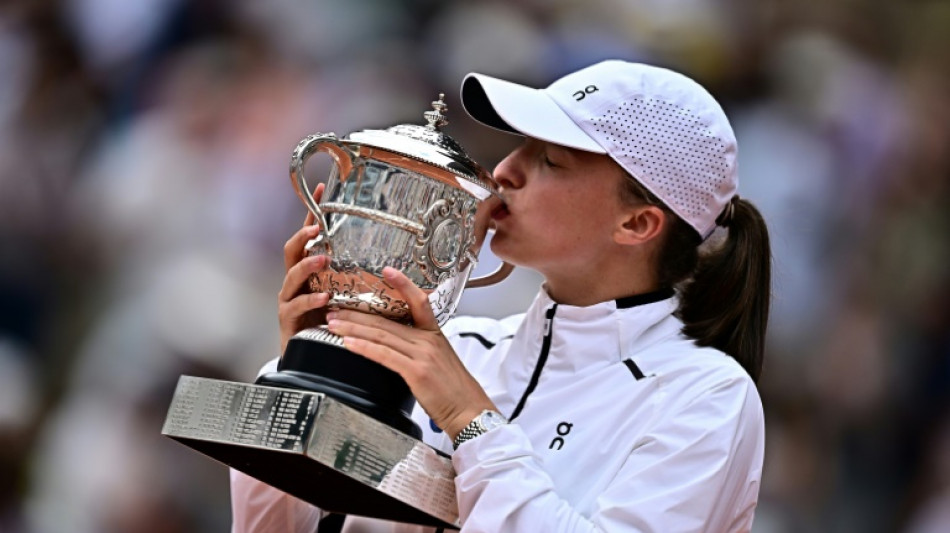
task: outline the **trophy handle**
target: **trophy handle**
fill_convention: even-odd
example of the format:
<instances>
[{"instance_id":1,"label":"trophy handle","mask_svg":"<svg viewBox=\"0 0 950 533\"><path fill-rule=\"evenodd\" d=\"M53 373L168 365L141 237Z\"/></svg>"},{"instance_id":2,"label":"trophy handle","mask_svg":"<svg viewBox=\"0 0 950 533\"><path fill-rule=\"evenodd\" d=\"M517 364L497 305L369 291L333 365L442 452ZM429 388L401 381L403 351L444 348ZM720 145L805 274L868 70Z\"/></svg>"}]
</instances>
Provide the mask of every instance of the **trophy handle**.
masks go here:
<instances>
[{"instance_id":1,"label":"trophy handle","mask_svg":"<svg viewBox=\"0 0 950 533\"><path fill-rule=\"evenodd\" d=\"M332 157L338 168L342 180L348 175L353 165L351 157L343 147L334 133L323 134L315 133L304 138L293 151L290 169L290 177L296 193L316 219L320 226L320 233L310 244L323 244L329 251L328 227L326 217L315 200L305 178L304 169L307 159L316 152L323 152L328 154Z\"/></svg>"},{"instance_id":2,"label":"trophy handle","mask_svg":"<svg viewBox=\"0 0 950 533\"><path fill-rule=\"evenodd\" d=\"M508 277L514 269L515 266L503 261L502 264L492 273L475 279L471 279L466 283L465 288L475 288L493 285L502 281Z\"/></svg>"}]
</instances>

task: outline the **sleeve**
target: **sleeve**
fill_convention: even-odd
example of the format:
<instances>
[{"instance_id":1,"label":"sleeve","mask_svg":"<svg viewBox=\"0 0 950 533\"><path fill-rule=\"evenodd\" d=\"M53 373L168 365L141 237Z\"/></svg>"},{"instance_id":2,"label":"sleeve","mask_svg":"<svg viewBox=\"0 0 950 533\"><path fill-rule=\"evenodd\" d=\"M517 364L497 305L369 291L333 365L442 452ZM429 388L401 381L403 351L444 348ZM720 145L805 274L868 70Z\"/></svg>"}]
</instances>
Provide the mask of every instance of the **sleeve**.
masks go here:
<instances>
[{"instance_id":1,"label":"sleeve","mask_svg":"<svg viewBox=\"0 0 950 533\"><path fill-rule=\"evenodd\" d=\"M558 495L554 482L535 453L525 432L514 423L466 442L454 453L453 462L458 474L456 482L463 533L532 531L559 532L616 532L749 531L757 498L764 446L764 427L760 400L751 381L736 380L711 390L660 420L630 451L620 470L593 504L590 516L584 516Z\"/></svg>"},{"instance_id":2,"label":"sleeve","mask_svg":"<svg viewBox=\"0 0 950 533\"><path fill-rule=\"evenodd\" d=\"M230 477L232 516L232 533L254 532L259 533L268 532L293 533L316 532L318 524L323 515L322 511L316 507L231 468Z\"/></svg>"}]
</instances>

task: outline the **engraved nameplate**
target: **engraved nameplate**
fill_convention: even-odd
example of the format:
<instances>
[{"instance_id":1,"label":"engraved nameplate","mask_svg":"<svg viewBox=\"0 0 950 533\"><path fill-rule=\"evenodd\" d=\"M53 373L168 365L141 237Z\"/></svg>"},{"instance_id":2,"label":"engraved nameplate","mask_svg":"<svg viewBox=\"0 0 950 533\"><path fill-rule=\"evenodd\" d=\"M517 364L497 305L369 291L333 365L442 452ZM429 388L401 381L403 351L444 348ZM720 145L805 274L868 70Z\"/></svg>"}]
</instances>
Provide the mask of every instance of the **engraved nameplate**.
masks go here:
<instances>
[{"instance_id":1,"label":"engraved nameplate","mask_svg":"<svg viewBox=\"0 0 950 533\"><path fill-rule=\"evenodd\" d=\"M320 400L319 396L298 391L268 387L250 387L244 384L183 376L180 380L163 429L163 434L184 436L199 439L302 452L308 429Z\"/></svg>"}]
</instances>

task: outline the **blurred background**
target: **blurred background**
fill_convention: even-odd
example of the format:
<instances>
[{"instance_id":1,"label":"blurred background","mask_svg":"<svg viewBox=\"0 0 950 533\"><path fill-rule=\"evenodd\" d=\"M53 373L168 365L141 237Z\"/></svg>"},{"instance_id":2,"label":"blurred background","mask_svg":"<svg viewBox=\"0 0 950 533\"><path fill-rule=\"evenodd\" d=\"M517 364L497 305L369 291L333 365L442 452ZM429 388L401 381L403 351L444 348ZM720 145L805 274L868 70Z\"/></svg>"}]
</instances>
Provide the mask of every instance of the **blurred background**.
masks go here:
<instances>
[{"instance_id":1,"label":"blurred background","mask_svg":"<svg viewBox=\"0 0 950 533\"><path fill-rule=\"evenodd\" d=\"M260 365L277 355L276 294L283 278L282 245L305 218L286 173L290 152L300 138L315 131L347 132L405 122L419 123L437 93L445 91L450 108L449 133L490 169L517 140L479 127L463 114L456 95L463 74L474 70L540 86L601 58L622 58L669 66L697 78L721 100L739 136L741 193L761 207L771 227L775 257L774 312L761 390L767 415L768 450L755 532L950 532L950 98L950 2L915 0L572 0L462 1L434 0L7 0L0 4L0 533L227 532L230 523L227 472L223 466L159 435L176 379L183 374L251 381ZM521 270L499 287L466 292L461 312L500 315L522 310L538 288L538 277ZM484 252L483 271L496 260Z\"/></svg>"}]
</instances>

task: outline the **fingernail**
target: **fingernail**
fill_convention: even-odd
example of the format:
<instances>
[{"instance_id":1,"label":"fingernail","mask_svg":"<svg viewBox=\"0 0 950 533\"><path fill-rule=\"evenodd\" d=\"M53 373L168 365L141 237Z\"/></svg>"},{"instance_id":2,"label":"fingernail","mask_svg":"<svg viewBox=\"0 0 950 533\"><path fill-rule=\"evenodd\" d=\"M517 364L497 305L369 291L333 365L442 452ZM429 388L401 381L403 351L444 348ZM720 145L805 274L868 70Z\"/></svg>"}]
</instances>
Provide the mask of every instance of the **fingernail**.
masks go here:
<instances>
[{"instance_id":1,"label":"fingernail","mask_svg":"<svg viewBox=\"0 0 950 533\"><path fill-rule=\"evenodd\" d=\"M398 271L395 269L391 267L385 267L382 272L384 277L387 279L392 279L396 277Z\"/></svg>"},{"instance_id":2,"label":"fingernail","mask_svg":"<svg viewBox=\"0 0 950 533\"><path fill-rule=\"evenodd\" d=\"M336 322L338 317L339 317L338 312L334 311L330 311L332 312L327 313L327 317L328 321L332 322Z\"/></svg>"},{"instance_id":3,"label":"fingernail","mask_svg":"<svg viewBox=\"0 0 950 533\"><path fill-rule=\"evenodd\" d=\"M327 325L331 331L335 330L339 325L340 321L334 319L330 319L332 320L329 320Z\"/></svg>"}]
</instances>

